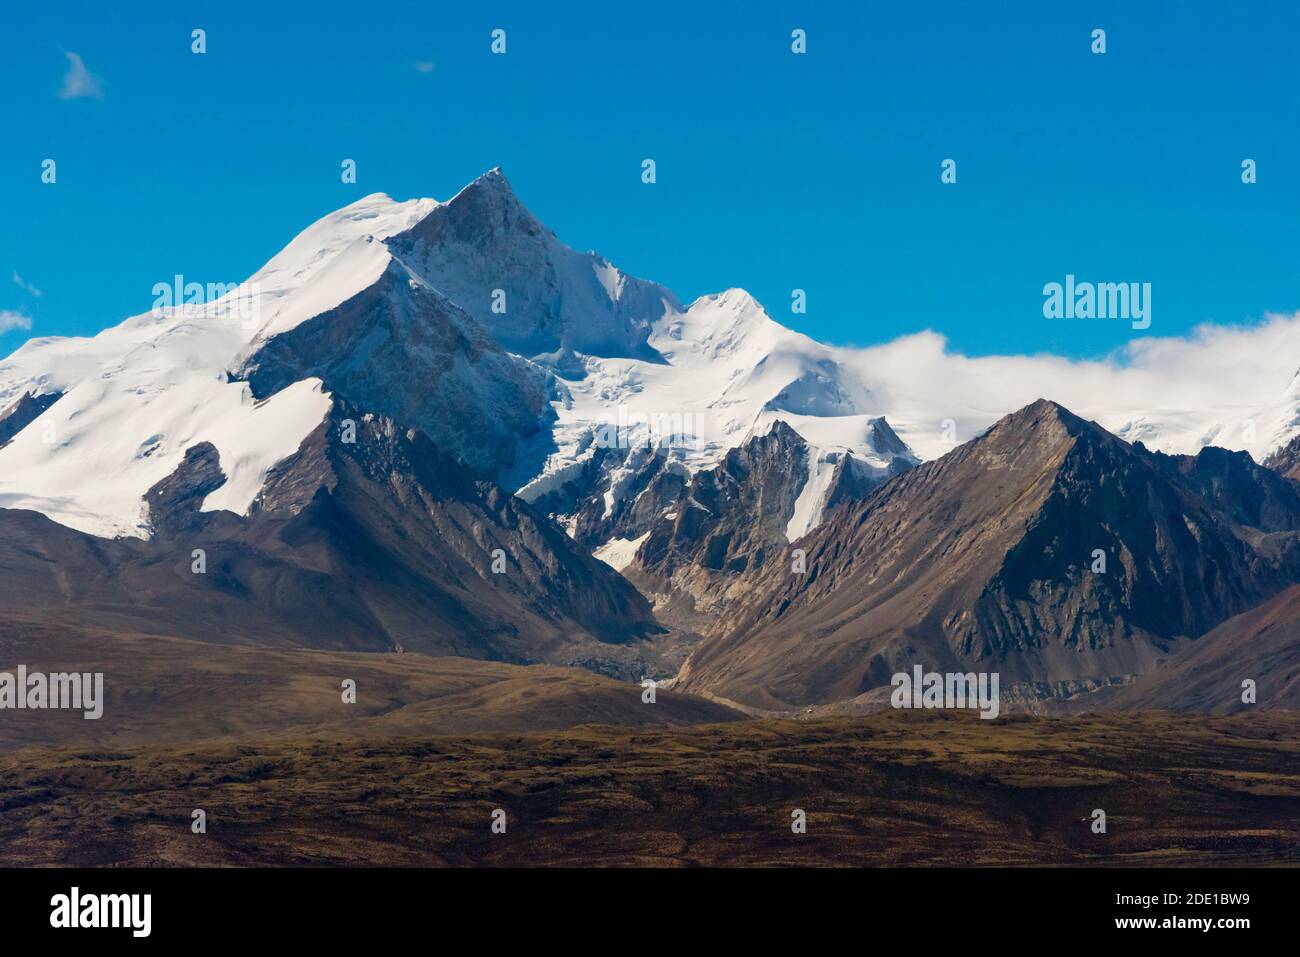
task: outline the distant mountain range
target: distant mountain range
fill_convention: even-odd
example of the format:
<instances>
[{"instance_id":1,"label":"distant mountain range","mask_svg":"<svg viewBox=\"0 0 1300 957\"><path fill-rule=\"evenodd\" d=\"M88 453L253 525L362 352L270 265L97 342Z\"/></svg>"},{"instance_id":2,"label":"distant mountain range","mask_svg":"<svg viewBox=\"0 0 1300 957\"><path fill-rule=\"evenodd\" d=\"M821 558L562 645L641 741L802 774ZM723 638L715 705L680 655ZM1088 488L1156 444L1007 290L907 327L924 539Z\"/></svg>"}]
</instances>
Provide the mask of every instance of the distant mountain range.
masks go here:
<instances>
[{"instance_id":1,"label":"distant mountain range","mask_svg":"<svg viewBox=\"0 0 1300 957\"><path fill-rule=\"evenodd\" d=\"M1195 455L1166 455L1142 444L1196 431L1186 413L1109 414L1110 431L1047 400L999 411L963 445L939 408L896 429L890 393L853 354L783 328L741 289L683 304L667 288L626 275L600 256L568 249L521 204L498 169L444 202L370 196L311 225L232 297L141 314L90 339L34 339L0 364L0 575L0 611L28 622L280 648L407 653L583 667L621 679L675 677L675 688L755 711L881 707L892 674L912 667L999 672L1008 697L1022 708L1151 706L1231 711L1242 678L1260 681L1263 706L1294 706L1300 657L1299 392L1257 413L1271 452L1263 466L1245 452L1196 441Z\"/></svg>"}]
</instances>

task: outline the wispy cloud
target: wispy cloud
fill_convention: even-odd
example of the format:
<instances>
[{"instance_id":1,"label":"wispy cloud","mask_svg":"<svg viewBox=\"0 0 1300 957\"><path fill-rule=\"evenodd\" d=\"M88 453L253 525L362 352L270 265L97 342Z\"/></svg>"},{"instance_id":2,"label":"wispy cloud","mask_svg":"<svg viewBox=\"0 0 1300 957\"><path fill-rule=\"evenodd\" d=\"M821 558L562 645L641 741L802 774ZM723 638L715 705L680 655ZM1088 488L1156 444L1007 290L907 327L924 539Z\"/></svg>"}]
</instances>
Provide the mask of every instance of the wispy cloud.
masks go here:
<instances>
[{"instance_id":1,"label":"wispy cloud","mask_svg":"<svg viewBox=\"0 0 1300 957\"><path fill-rule=\"evenodd\" d=\"M17 271L14 271L12 276L13 282L26 292L35 297L41 297L42 291L32 284L25 281Z\"/></svg>"},{"instance_id":2,"label":"wispy cloud","mask_svg":"<svg viewBox=\"0 0 1300 957\"><path fill-rule=\"evenodd\" d=\"M89 98L101 98L103 94L100 80L88 70L81 56L75 52L64 51L69 63L68 72L64 75L62 87L57 95L62 99Z\"/></svg>"},{"instance_id":3,"label":"wispy cloud","mask_svg":"<svg viewBox=\"0 0 1300 957\"><path fill-rule=\"evenodd\" d=\"M32 319L20 312L9 310L0 310L0 334L19 329L30 330L32 326Z\"/></svg>"},{"instance_id":4,"label":"wispy cloud","mask_svg":"<svg viewBox=\"0 0 1300 957\"><path fill-rule=\"evenodd\" d=\"M415 63L415 70L420 73L425 74L433 72L434 68L434 63L430 61L419 61Z\"/></svg>"}]
</instances>

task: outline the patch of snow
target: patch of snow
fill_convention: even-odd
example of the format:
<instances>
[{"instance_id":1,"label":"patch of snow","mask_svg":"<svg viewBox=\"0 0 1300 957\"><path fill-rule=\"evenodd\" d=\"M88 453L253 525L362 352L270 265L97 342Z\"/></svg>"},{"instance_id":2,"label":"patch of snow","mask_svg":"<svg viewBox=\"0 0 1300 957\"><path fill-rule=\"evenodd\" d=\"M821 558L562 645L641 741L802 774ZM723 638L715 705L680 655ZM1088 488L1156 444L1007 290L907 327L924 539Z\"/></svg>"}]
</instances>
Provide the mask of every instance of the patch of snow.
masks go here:
<instances>
[{"instance_id":1,"label":"patch of snow","mask_svg":"<svg viewBox=\"0 0 1300 957\"><path fill-rule=\"evenodd\" d=\"M262 402L253 403L245 385L237 412L212 421L200 432L199 441L210 441L219 450L221 468L227 476L227 482L208 495L201 507L202 511L228 510L244 516L261 490L272 467L296 452L304 439L323 421L331 406L330 396L323 391L320 380L311 378L293 384Z\"/></svg>"},{"instance_id":2,"label":"patch of snow","mask_svg":"<svg viewBox=\"0 0 1300 957\"><path fill-rule=\"evenodd\" d=\"M643 542L644 542L651 532L647 532L635 539L613 538L593 551L592 555L618 571L621 571L629 565Z\"/></svg>"},{"instance_id":3,"label":"patch of snow","mask_svg":"<svg viewBox=\"0 0 1300 957\"><path fill-rule=\"evenodd\" d=\"M599 282L612 302L618 302L621 297L626 279L625 275L611 264L600 258L593 258L591 265Z\"/></svg>"},{"instance_id":4,"label":"patch of snow","mask_svg":"<svg viewBox=\"0 0 1300 957\"><path fill-rule=\"evenodd\" d=\"M267 469L293 452L325 416L330 402L317 380L303 380L261 403L255 403L245 383L230 383L215 375L184 370L148 387L129 375L80 382L0 452L0 507L36 510L64 525L101 537L149 537L143 497L152 486L177 470L190 446L210 441L218 451L227 482L208 496L203 510L226 508L244 515L263 484Z\"/></svg>"},{"instance_id":5,"label":"patch of snow","mask_svg":"<svg viewBox=\"0 0 1300 957\"><path fill-rule=\"evenodd\" d=\"M793 542L805 535L820 523L829 490L842 454L822 452L810 447L808 457L808 476L794 504L794 509L785 529L786 541Z\"/></svg>"}]
</instances>

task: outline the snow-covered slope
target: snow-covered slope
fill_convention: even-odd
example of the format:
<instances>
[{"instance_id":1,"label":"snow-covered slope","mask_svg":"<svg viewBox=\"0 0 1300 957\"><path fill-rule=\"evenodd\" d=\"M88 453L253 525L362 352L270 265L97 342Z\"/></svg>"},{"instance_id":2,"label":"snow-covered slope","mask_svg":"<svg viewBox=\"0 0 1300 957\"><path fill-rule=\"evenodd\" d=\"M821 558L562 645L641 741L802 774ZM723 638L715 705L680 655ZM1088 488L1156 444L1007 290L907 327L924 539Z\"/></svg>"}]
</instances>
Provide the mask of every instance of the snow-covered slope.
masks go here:
<instances>
[{"instance_id":1,"label":"snow-covered slope","mask_svg":"<svg viewBox=\"0 0 1300 957\"><path fill-rule=\"evenodd\" d=\"M473 319L394 257L373 284L340 305L267 339L235 372L250 384L256 397L267 397L299 379L318 376L328 390L344 396L367 411L378 412L424 432L443 450L483 477L494 477L501 469L530 472L540 467L540 460L523 457L547 433L546 426L555 416L548 402L554 390L550 374L534 363L504 351Z\"/></svg>"},{"instance_id":2,"label":"snow-covered slope","mask_svg":"<svg viewBox=\"0 0 1300 957\"><path fill-rule=\"evenodd\" d=\"M102 536L147 536L142 495L177 468L189 447L208 440L217 447L228 482L210 496L204 507L245 511L260 488L268 466L293 452L324 415L329 403L316 380L303 380L258 403L246 382L229 381L227 371L262 341L346 300L381 276L390 257L382 243L370 241L408 228L437 204L427 200L399 203L377 193L314 223L238 290L205 304L165 307L134 317L91 338L45 338L32 340L0 364L0 410L28 394L63 393L62 397L0 450L0 507L33 509L73 528Z\"/></svg>"},{"instance_id":3,"label":"snow-covered slope","mask_svg":"<svg viewBox=\"0 0 1300 957\"><path fill-rule=\"evenodd\" d=\"M815 448L819 461L827 454L849 452L883 476L895 459L916 460L901 441L884 441L877 424L882 417L871 393L858 376L840 362L836 351L774 322L758 302L742 290L732 289L718 295L702 297L681 310L670 309L652 324L648 343L661 358L655 362L632 358L582 357L579 369L556 369L568 393L557 405L558 420L554 430L555 449L542 473L524 484L519 493L526 499L539 499L576 474L578 464L615 445L631 460L648 442L693 472L716 465L728 451L755 435L765 434L776 420L787 422ZM803 532L816 525L799 522Z\"/></svg>"},{"instance_id":4,"label":"snow-covered slope","mask_svg":"<svg viewBox=\"0 0 1300 957\"><path fill-rule=\"evenodd\" d=\"M1205 446L1216 446L1247 451L1259 462L1300 434L1300 372L1274 399L1263 403L1232 405L1194 409L1149 411L1127 416L1119 414L1105 415L1098 421L1127 441L1141 441L1149 447L1170 453L1191 454Z\"/></svg>"}]
</instances>

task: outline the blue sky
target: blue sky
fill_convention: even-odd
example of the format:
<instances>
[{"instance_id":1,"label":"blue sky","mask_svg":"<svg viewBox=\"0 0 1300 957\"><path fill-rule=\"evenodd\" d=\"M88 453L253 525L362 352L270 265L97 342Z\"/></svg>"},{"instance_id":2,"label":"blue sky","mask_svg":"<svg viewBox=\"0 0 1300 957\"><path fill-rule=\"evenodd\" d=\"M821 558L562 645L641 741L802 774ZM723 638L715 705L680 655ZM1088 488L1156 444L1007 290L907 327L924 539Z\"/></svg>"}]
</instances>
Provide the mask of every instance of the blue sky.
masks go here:
<instances>
[{"instance_id":1,"label":"blue sky","mask_svg":"<svg viewBox=\"0 0 1300 957\"><path fill-rule=\"evenodd\" d=\"M596 249L629 272L669 284L685 299L737 285L752 291L778 320L829 342L868 345L927 328L942 332L960 352L1102 355L1137 336L1124 322L1045 320L1042 285L1065 278L1152 283L1153 335L1182 335L1200 322L1240 323L1300 308L1300 104L1293 59L1300 5L1289 2L956 3L937 3L365 4L315 3L304 16L262 4L31 4L1 30L3 147L0 151L0 309L30 316L33 329L2 334L0 355L30 335L89 334L151 307L151 286L178 273L200 283L242 280L318 216L371 192L445 198L486 169L500 164L525 203L570 246ZM59 98L71 51L81 57L102 95ZM489 54L490 30L507 29L508 54ZM790 289L807 289L808 314L790 314ZM790 53L792 28L807 29L808 54ZM341 159L358 161L358 184L340 183ZM957 159L958 184L940 183L940 161ZM1260 182L1242 185L1240 162L1255 158ZM208 53L190 53L192 28L207 30ZM1090 31L1106 29L1108 53L1090 53ZM42 159L58 161L58 183L40 183ZM640 162L655 158L659 182L642 185Z\"/></svg>"}]
</instances>

